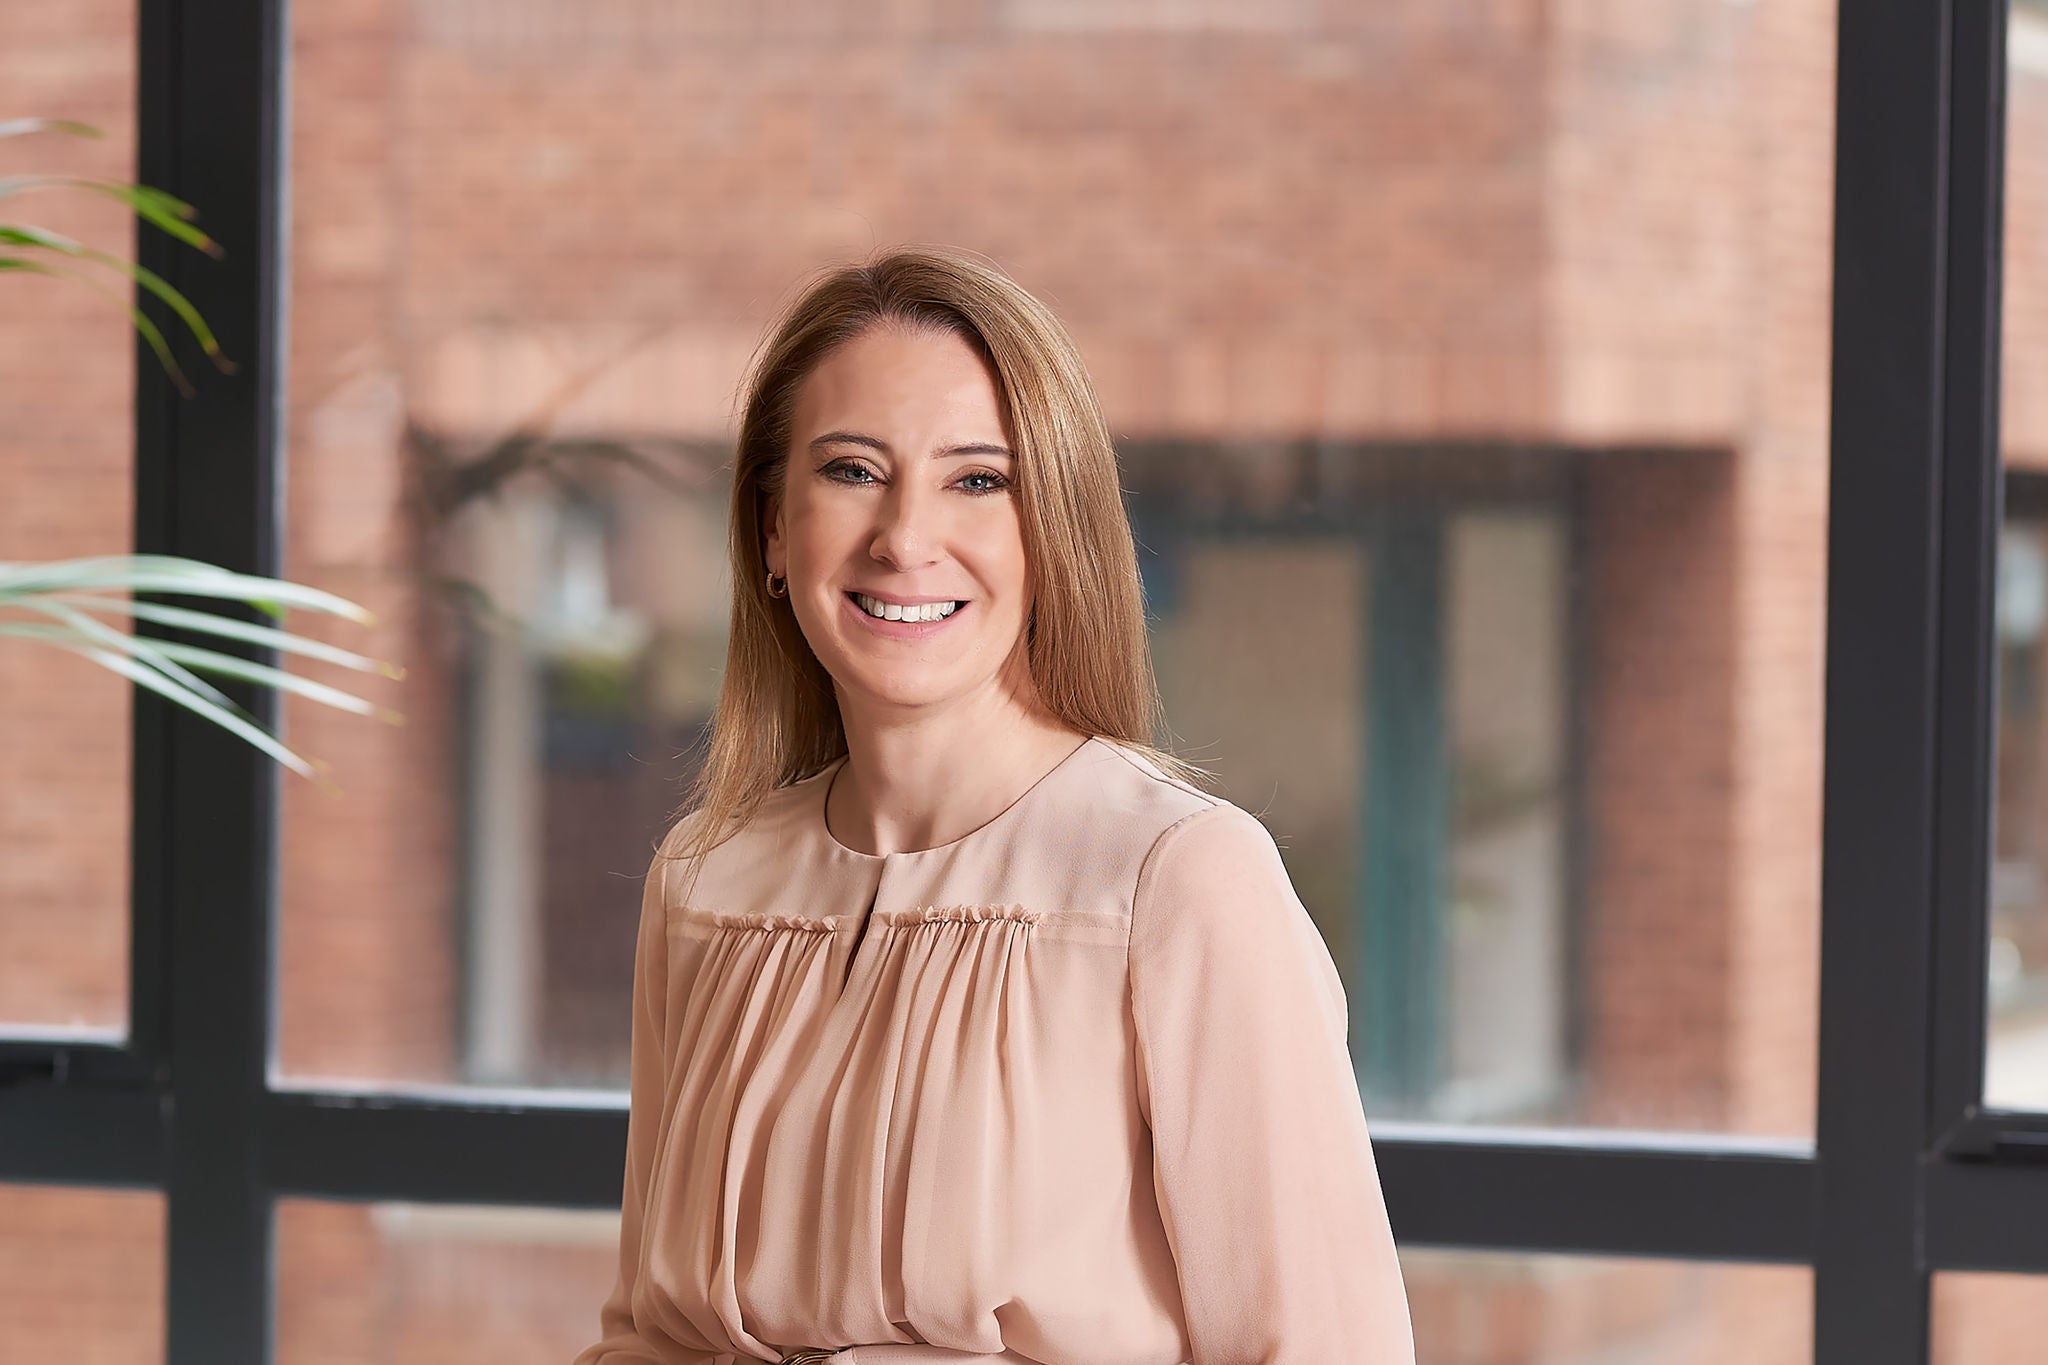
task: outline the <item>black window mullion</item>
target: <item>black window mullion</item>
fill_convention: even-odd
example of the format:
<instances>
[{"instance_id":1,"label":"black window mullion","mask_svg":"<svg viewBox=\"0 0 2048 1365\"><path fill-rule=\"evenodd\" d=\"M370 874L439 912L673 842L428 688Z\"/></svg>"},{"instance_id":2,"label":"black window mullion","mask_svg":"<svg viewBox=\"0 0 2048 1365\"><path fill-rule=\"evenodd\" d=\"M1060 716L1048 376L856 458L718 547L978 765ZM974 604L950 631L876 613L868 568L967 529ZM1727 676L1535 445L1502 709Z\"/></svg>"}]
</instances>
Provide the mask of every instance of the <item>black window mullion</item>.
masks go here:
<instances>
[{"instance_id":1,"label":"black window mullion","mask_svg":"<svg viewBox=\"0 0 2048 1365\"><path fill-rule=\"evenodd\" d=\"M1934 1046L1930 1125L1952 1153L1996 1151L1995 1125L1982 1121L1983 1076L1987 1041L1987 978L1996 742L1994 623L1997 543L2004 498L1998 435L2006 15L2011 0L1955 0L1955 59L1951 158L1942 520L1942 617L1938 767Z\"/></svg>"},{"instance_id":2,"label":"black window mullion","mask_svg":"<svg viewBox=\"0 0 2048 1365\"><path fill-rule=\"evenodd\" d=\"M38 1082L0 1086L0 1184L42 1183L120 1188L154 1188L162 1182L164 1150L161 1101L153 1094L137 1090L100 1089Z\"/></svg>"},{"instance_id":3,"label":"black window mullion","mask_svg":"<svg viewBox=\"0 0 2048 1365\"><path fill-rule=\"evenodd\" d=\"M167 1199L167 1358L171 1365L262 1362L270 1357L270 1209L261 1178L260 1133L267 1069L276 768L255 748L182 711L143 726L150 780L163 805L145 864L155 880L142 948L163 951L162 1051L171 1088L165 1179ZM258 0L143 0L140 11L142 89L139 156L146 178L193 204L225 256L216 264L149 233L139 237L142 260L177 285L205 316L237 369L229 376L193 364L202 378L190 397L171 397L150 363L138 361L138 453L149 463L137 490L147 519L137 526L141 546L262 574L276 572L279 520L275 455L281 377L278 315L282 6ZM266 725L275 724L275 694L240 684L228 689Z\"/></svg>"},{"instance_id":4,"label":"black window mullion","mask_svg":"<svg viewBox=\"0 0 2048 1365\"><path fill-rule=\"evenodd\" d=\"M2048 1273L2048 1167L2016 1162L1954 1161L1934 1163L1927 1172L1926 1241L1929 1268L1941 1271Z\"/></svg>"},{"instance_id":5,"label":"black window mullion","mask_svg":"<svg viewBox=\"0 0 2048 1365\"><path fill-rule=\"evenodd\" d=\"M1910 0L1863 0L1839 7L1837 81L1821 989L1814 1292L1816 1365L1923 1365L1928 1347L1928 1277L1921 1250L1922 1182L1930 1072L1931 987L1927 955L1934 924L1939 571L1949 164L1950 4Z\"/></svg>"},{"instance_id":6,"label":"black window mullion","mask_svg":"<svg viewBox=\"0 0 2048 1365\"><path fill-rule=\"evenodd\" d=\"M1375 1156L1393 1227L1401 1243L1580 1254L1798 1264L1811 1259L1816 1166L1804 1142L1572 1132L1480 1133L1424 1140L1392 1122L1375 1124Z\"/></svg>"},{"instance_id":7,"label":"black window mullion","mask_svg":"<svg viewBox=\"0 0 2048 1365\"><path fill-rule=\"evenodd\" d=\"M494 1100L488 1093L423 1096L280 1091L267 1100L264 1183L277 1195L342 1200L549 1206L617 1210L623 1186L627 1112L624 1105L604 1109Z\"/></svg>"},{"instance_id":8,"label":"black window mullion","mask_svg":"<svg viewBox=\"0 0 2048 1365\"><path fill-rule=\"evenodd\" d=\"M166 822L171 800L167 751L169 710L138 688L131 692L131 753L129 1041L159 1086L167 1082L166 1034L170 1006L166 935L169 852ZM172 436L177 392L140 335L134 337L133 442L133 548L137 553L172 552ZM165 188L175 182L178 152L168 134L174 118L177 83L172 57L177 5L171 0L140 0L137 6L136 179L143 184ZM137 226L135 259L171 279L187 263L151 228ZM137 634L164 634L139 618L131 623Z\"/></svg>"},{"instance_id":9,"label":"black window mullion","mask_svg":"<svg viewBox=\"0 0 2048 1365\"><path fill-rule=\"evenodd\" d=\"M2000 450L2002 275L2009 0L1956 0L1951 190L1952 213L1944 464L1940 789L1937 898L1932 948L1935 993L1926 1198L1927 1260L1932 1269L2048 1272L2048 1114L1993 1110L1984 1104L1990 869L1994 846L1996 737L1995 593L1998 540L2008 495L2037 510L2042 491L2029 481L2008 489Z\"/></svg>"}]
</instances>

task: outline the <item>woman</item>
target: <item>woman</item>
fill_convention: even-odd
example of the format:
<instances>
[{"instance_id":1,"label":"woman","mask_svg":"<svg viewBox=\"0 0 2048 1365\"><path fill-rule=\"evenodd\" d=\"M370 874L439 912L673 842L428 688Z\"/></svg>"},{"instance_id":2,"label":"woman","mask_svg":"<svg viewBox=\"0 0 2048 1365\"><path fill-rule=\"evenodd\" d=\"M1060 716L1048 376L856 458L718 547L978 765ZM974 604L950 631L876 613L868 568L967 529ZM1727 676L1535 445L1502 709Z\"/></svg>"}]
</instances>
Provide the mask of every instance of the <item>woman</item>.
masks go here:
<instances>
[{"instance_id":1,"label":"woman","mask_svg":"<svg viewBox=\"0 0 2048 1365\"><path fill-rule=\"evenodd\" d=\"M997 271L945 250L907 250L825 274L789 309L756 362L742 416L732 498L734 623L708 763L646 880L636 961L628 1148L618 1280L580 1365L995 1361L1087 1365L1413 1362L1406 1301L1347 1046L1345 992L1261 822L1193 783L1202 774L1147 744L1158 711L1135 557L1111 443L1077 352L1048 310Z\"/></svg>"}]
</instances>

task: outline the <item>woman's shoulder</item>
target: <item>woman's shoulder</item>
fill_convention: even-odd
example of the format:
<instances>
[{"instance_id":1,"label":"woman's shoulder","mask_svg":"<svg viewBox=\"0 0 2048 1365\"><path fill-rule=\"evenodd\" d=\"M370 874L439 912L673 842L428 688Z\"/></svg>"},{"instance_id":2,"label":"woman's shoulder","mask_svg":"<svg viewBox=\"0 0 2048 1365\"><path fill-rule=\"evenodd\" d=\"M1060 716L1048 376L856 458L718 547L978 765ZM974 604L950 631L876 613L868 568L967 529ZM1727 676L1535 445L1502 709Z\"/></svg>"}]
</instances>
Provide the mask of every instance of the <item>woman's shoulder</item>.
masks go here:
<instances>
[{"instance_id":1,"label":"woman's shoulder","mask_svg":"<svg viewBox=\"0 0 2048 1365\"><path fill-rule=\"evenodd\" d=\"M712 810L701 804L673 817L658 844L657 856L664 861L712 864L737 858L743 862L758 861L764 850L785 849L801 830L803 806L813 787L825 774L821 772L771 789L744 810L728 817L715 839L705 832Z\"/></svg>"},{"instance_id":2,"label":"woman's shoulder","mask_svg":"<svg viewBox=\"0 0 2048 1365\"><path fill-rule=\"evenodd\" d=\"M1083 775L1093 814L1157 838L1185 824L1242 836L1248 832L1264 833L1266 827L1259 816L1221 795L1207 791L1162 768L1143 750L1099 737L1095 762Z\"/></svg>"},{"instance_id":3,"label":"woman's shoulder","mask_svg":"<svg viewBox=\"0 0 2048 1365\"><path fill-rule=\"evenodd\" d=\"M1198 944L1227 961L1243 961L1272 952L1320 945L1320 935L1294 887L1276 837L1261 816L1228 799L1159 773L1145 793L1147 817L1132 848L1136 868L1126 883L1132 948L1148 960L1194 952ZM1321 984L1335 986L1333 969ZM1146 773L1157 769L1136 759Z\"/></svg>"},{"instance_id":4,"label":"woman's shoulder","mask_svg":"<svg viewBox=\"0 0 2048 1365\"><path fill-rule=\"evenodd\" d=\"M1241 865L1278 859L1276 843L1261 818L1225 797L1205 790L1163 769L1141 750L1100 737L1074 772L1067 799L1057 803L1058 837L1066 846L1088 849L1096 866L1116 869L1114 875L1133 891L1167 864Z\"/></svg>"}]
</instances>

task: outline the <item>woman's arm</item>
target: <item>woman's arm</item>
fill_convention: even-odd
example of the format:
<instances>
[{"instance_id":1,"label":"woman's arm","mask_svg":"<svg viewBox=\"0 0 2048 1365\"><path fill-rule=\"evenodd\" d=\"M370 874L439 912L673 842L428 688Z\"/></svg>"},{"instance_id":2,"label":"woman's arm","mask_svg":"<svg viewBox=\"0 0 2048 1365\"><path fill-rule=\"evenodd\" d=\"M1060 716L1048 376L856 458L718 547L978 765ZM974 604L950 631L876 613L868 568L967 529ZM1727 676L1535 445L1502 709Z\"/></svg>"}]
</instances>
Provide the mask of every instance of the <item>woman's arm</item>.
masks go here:
<instances>
[{"instance_id":1,"label":"woman's arm","mask_svg":"<svg viewBox=\"0 0 2048 1365\"><path fill-rule=\"evenodd\" d=\"M1139 874L1132 913L1130 975L1137 1038L1139 1103L1153 1138L1153 1179L1179 1278L1195 1365L1278 1365L1337 1360L1367 1365L1413 1365L1414 1349L1406 1298L1348 1046L1346 996L1327 947L1293 888L1266 826L1238 807L1224 803L1180 820L1160 837Z\"/></svg>"},{"instance_id":2,"label":"woman's arm","mask_svg":"<svg viewBox=\"0 0 2048 1365\"><path fill-rule=\"evenodd\" d=\"M641 1335L633 1319L632 1305L643 1262L643 1233L648 1215L647 1202L656 1136L662 1121L667 1068L664 1045L669 972L665 891L671 851L680 822L664 840L651 865L643 887L633 978L630 1056L630 1100L617 1278L600 1312L600 1339L578 1354L571 1365L710 1365L717 1356L686 1350L667 1340L658 1348Z\"/></svg>"}]
</instances>

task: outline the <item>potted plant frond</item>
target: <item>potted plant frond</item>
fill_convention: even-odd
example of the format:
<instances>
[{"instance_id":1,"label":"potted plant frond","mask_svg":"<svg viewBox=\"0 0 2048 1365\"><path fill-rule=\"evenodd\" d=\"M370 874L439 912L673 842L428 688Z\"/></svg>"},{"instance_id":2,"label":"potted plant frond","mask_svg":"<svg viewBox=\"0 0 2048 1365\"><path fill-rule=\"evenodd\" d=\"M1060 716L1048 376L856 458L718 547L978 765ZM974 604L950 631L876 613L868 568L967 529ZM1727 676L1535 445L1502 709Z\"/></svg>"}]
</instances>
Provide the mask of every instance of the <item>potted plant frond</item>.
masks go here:
<instances>
[{"instance_id":1,"label":"potted plant frond","mask_svg":"<svg viewBox=\"0 0 2048 1365\"><path fill-rule=\"evenodd\" d=\"M111 616L262 646L354 670L401 677L394 665L277 628L204 609L145 600L155 594L239 602L281 622L290 608L323 612L371 625L374 616L359 604L311 587L175 556L129 554L43 562L0 562L0 638L74 652L226 729L300 775L316 778L325 767L290 750L202 674L235 678L397 724L402 716L345 691L216 649L142 636L109 623ZM181 393L193 392L160 328L134 300L132 285L161 302L183 325L219 370L234 369L196 308L166 280L136 263L40 226L14 220L8 202L33 191L66 190L107 195L129 206L141 220L216 258L221 248L195 226L193 206L152 187L74 176L0 175L0 271L66 278L109 295L122 307ZM0 120L0 140L46 132L96 138L98 129L65 119Z\"/></svg>"}]
</instances>

